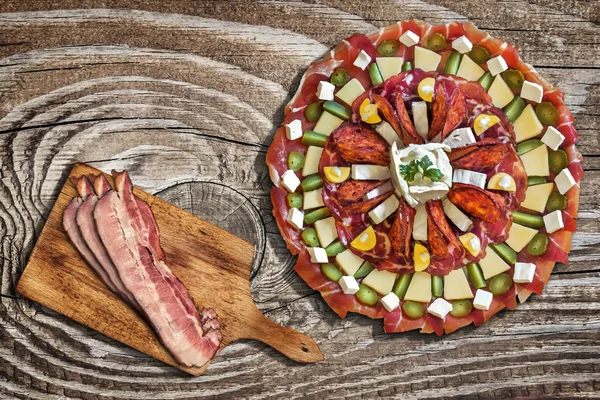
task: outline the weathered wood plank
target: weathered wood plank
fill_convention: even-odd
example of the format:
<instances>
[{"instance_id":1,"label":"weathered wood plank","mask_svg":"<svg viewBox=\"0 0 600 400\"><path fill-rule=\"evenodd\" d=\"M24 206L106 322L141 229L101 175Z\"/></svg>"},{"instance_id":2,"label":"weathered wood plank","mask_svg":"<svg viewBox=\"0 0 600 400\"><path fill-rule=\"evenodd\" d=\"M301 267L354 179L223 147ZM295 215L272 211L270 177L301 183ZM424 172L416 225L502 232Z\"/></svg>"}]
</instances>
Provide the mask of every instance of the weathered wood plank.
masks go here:
<instances>
[{"instance_id":1,"label":"weathered wood plank","mask_svg":"<svg viewBox=\"0 0 600 400\"><path fill-rule=\"evenodd\" d=\"M600 390L599 360L600 254L600 202L596 188L600 185L600 113L598 1L475 1L421 0L367 2L330 0L316 4L297 1L172 1L167 5L158 1L112 0L100 4L68 0L26 2L9 0L0 3L0 272L0 342L0 397L43 398L106 398L303 397L494 397L591 396ZM586 173L581 190L580 214L569 265L558 265L543 296L535 296L512 312L504 311L479 328L469 327L443 339L413 333L385 336L380 322L353 315L342 321L291 270L294 260L287 251L271 215L270 182L263 158L285 105L306 66L351 33L367 33L407 17L435 23L469 19L493 35L519 45L526 61L536 66L543 76L564 91L578 128ZM310 367L291 363L263 345L247 342L225 349L202 377L192 379L49 310L15 297L15 283L73 161L88 162L99 169L128 168L137 185L249 240L264 250L253 260L258 271L250 283L257 306L273 320L313 336L320 344L327 361Z\"/></svg>"}]
</instances>

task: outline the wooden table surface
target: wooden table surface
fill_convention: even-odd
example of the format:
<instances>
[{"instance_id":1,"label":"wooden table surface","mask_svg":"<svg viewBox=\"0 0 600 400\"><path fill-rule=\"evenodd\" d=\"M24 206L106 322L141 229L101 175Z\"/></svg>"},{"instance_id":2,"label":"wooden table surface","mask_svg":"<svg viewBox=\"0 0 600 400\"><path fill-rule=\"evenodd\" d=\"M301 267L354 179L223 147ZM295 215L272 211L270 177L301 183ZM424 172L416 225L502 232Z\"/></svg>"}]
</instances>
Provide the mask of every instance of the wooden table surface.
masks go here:
<instances>
[{"instance_id":1,"label":"wooden table surface","mask_svg":"<svg viewBox=\"0 0 600 400\"><path fill-rule=\"evenodd\" d=\"M304 397L499 397L591 397L600 393L600 134L600 28L600 1L505 0L316 1L143 1L5 0L0 3L0 273L0 398L143 398L148 399ZM586 174L582 183L579 218L569 265L558 265L546 290L512 312L504 311L479 328L469 327L442 338L415 333L384 335L381 322L354 315L341 321L293 271L294 258L287 252L272 216L265 153L282 118L282 110L307 66L344 38L355 32L368 33L399 20L417 18L432 23L470 20L493 35L520 46L523 58L566 94L566 102L574 114ZM313 336L320 345L327 360L315 365L299 365L258 342L240 342L221 353L202 377L193 378L16 295L15 286L62 183L75 160L104 170L128 168L137 185L254 243L257 249L251 286L255 302L270 319Z\"/></svg>"}]
</instances>

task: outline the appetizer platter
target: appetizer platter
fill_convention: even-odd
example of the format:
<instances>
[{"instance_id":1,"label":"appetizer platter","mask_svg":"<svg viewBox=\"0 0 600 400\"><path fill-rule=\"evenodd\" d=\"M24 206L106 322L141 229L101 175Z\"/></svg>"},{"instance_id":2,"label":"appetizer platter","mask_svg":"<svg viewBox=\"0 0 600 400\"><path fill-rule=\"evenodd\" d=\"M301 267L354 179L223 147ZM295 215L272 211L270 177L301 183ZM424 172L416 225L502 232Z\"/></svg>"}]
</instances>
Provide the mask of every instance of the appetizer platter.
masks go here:
<instances>
[{"instance_id":1,"label":"appetizer platter","mask_svg":"<svg viewBox=\"0 0 600 400\"><path fill-rule=\"evenodd\" d=\"M84 164L76 164L63 187L43 229L17 287L19 293L110 337L193 375L199 375L204 372L215 355L227 345L244 338L262 341L292 359L301 362L315 362L324 359L317 344L307 336L277 324L262 315L252 300L249 284L250 271L254 248L244 240L134 187L126 171L114 172L112 177Z\"/></svg>"},{"instance_id":2,"label":"appetizer platter","mask_svg":"<svg viewBox=\"0 0 600 400\"><path fill-rule=\"evenodd\" d=\"M448 334L472 323L480 325L504 308L513 309L533 293L541 294L556 262L567 263L579 202L579 183L583 175L572 114L564 104L562 93L520 59L516 48L481 31L468 22L433 26L412 20L395 24L371 35L353 35L310 66L302 78L298 90L286 107L283 121L266 155L273 188L271 194L273 213L289 251L299 256L294 269L311 288L318 290L331 309L343 319L350 311L383 320L385 332L402 332L418 329L424 333Z\"/></svg>"}]
</instances>

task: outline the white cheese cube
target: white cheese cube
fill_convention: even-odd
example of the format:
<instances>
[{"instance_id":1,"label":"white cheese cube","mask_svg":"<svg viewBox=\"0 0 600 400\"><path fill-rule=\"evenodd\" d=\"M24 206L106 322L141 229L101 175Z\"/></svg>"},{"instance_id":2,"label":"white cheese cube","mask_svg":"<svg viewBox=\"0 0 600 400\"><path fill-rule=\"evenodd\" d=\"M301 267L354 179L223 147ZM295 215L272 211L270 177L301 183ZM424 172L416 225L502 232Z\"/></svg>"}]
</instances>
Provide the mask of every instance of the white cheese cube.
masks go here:
<instances>
[{"instance_id":1,"label":"white cheese cube","mask_svg":"<svg viewBox=\"0 0 600 400\"><path fill-rule=\"evenodd\" d=\"M361 50L357 56L353 64L355 66L363 70L368 66L371 61L371 57L363 50Z\"/></svg>"},{"instance_id":2,"label":"white cheese cube","mask_svg":"<svg viewBox=\"0 0 600 400\"><path fill-rule=\"evenodd\" d=\"M426 210L425 205L421 204L415 208L416 210L413 227L413 231L412 235L414 240L426 241L428 240L427 219L427 214Z\"/></svg>"},{"instance_id":3,"label":"white cheese cube","mask_svg":"<svg viewBox=\"0 0 600 400\"><path fill-rule=\"evenodd\" d=\"M327 254L325 249L321 247L305 247L308 252L312 263L325 263L329 262Z\"/></svg>"},{"instance_id":4,"label":"white cheese cube","mask_svg":"<svg viewBox=\"0 0 600 400\"><path fill-rule=\"evenodd\" d=\"M479 261L479 264L486 280L510 269L510 267L489 245L486 249L486 256Z\"/></svg>"},{"instance_id":5,"label":"white cheese cube","mask_svg":"<svg viewBox=\"0 0 600 400\"><path fill-rule=\"evenodd\" d=\"M569 169L565 168L556 176L554 182L556 185L560 194L566 194L576 183L576 182Z\"/></svg>"},{"instance_id":6,"label":"white cheese cube","mask_svg":"<svg viewBox=\"0 0 600 400\"><path fill-rule=\"evenodd\" d=\"M389 312L391 312L398 308L400 304L400 300L396 294L392 292L390 292L381 299L381 303L385 309Z\"/></svg>"},{"instance_id":7,"label":"white cheese cube","mask_svg":"<svg viewBox=\"0 0 600 400\"><path fill-rule=\"evenodd\" d=\"M427 311L431 314L439 318L443 319L452 309L452 304L442 298L438 298L429 306Z\"/></svg>"},{"instance_id":8,"label":"white cheese cube","mask_svg":"<svg viewBox=\"0 0 600 400\"><path fill-rule=\"evenodd\" d=\"M508 233L508 237L504 243L508 244L514 251L519 252L529 244L529 243L538 232L538 230L521 225L513 222L513 223Z\"/></svg>"},{"instance_id":9,"label":"white cheese cube","mask_svg":"<svg viewBox=\"0 0 600 400\"><path fill-rule=\"evenodd\" d=\"M457 207L449 200L447 198L443 200L443 210L446 215L452 222L457 227L462 231L465 232L472 226L472 222L467 215L466 215Z\"/></svg>"},{"instance_id":10,"label":"white cheese cube","mask_svg":"<svg viewBox=\"0 0 600 400\"><path fill-rule=\"evenodd\" d=\"M532 263L528 263L516 262L514 266L514 270L513 281L517 283L529 283L533 282L533 280L536 268L536 265Z\"/></svg>"},{"instance_id":11,"label":"white cheese cube","mask_svg":"<svg viewBox=\"0 0 600 400\"><path fill-rule=\"evenodd\" d=\"M364 93L364 88L358 79L354 78L348 82L339 90L335 96L350 106L351 106L355 99Z\"/></svg>"},{"instance_id":12,"label":"white cheese cube","mask_svg":"<svg viewBox=\"0 0 600 400\"><path fill-rule=\"evenodd\" d=\"M295 191L301 183L299 179L293 170L287 170L281 177L281 182L284 187L290 192L295 192Z\"/></svg>"},{"instance_id":13,"label":"white cheese cube","mask_svg":"<svg viewBox=\"0 0 600 400\"><path fill-rule=\"evenodd\" d=\"M338 283L342 289L343 293L348 295L352 295L358 292L359 288L359 284L353 276L343 276L338 282Z\"/></svg>"},{"instance_id":14,"label":"white cheese cube","mask_svg":"<svg viewBox=\"0 0 600 400\"><path fill-rule=\"evenodd\" d=\"M304 192L303 207L304 210L307 210L315 208L324 206L322 195L322 188L308 192Z\"/></svg>"},{"instance_id":15,"label":"white cheese cube","mask_svg":"<svg viewBox=\"0 0 600 400\"><path fill-rule=\"evenodd\" d=\"M418 46L414 50L414 67L419 68L426 72L432 71L436 71L442 58L441 55L431 50Z\"/></svg>"},{"instance_id":16,"label":"white cheese cube","mask_svg":"<svg viewBox=\"0 0 600 400\"><path fill-rule=\"evenodd\" d=\"M468 55L464 55L461 60L461 62L457 71L456 75L470 81L477 81L485 72L485 70L472 60Z\"/></svg>"},{"instance_id":17,"label":"white cheese cube","mask_svg":"<svg viewBox=\"0 0 600 400\"><path fill-rule=\"evenodd\" d=\"M556 210L543 216L544 225L548 234L550 234L564 228L564 224L561 210Z\"/></svg>"},{"instance_id":18,"label":"white cheese cube","mask_svg":"<svg viewBox=\"0 0 600 400\"><path fill-rule=\"evenodd\" d=\"M411 280L403 300L408 300L426 303L430 302L432 297L431 284L431 275L425 272L415 272Z\"/></svg>"},{"instance_id":19,"label":"white cheese cube","mask_svg":"<svg viewBox=\"0 0 600 400\"><path fill-rule=\"evenodd\" d=\"M452 41L452 48L459 52L459 53L464 54L472 50L473 45L467 37L463 35L463 36L460 37Z\"/></svg>"},{"instance_id":20,"label":"white cheese cube","mask_svg":"<svg viewBox=\"0 0 600 400\"><path fill-rule=\"evenodd\" d=\"M491 97L493 105L499 108L503 108L513 100L514 94L510 88L503 79L501 75L497 75L492 84L488 90L488 94Z\"/></svg>"},{"instance_id":21,"label":"white cheese cube","mask_svg":"<svg viewBox=\"0 0 600 400\"><path fill-rule=\"evenodd\" d=\"M389 144L390 146L395 142L399 148L403 147L402 141L396 132L392 127L387 121L383 121L377 125L376 130Z\"/></svg>"},{"instance_id":22,"label":"white cheese cube","mask_svg":"<svg viewBox=\"0 0 600 400\"><path fill-rule=\"evenodd\" d=\"M372 190L363 196L363 200L367 201L377 197L392 190L393 188L392 184L388 181L382 185Z\"/></svg>"},{"instance_id":23,"label":"white cheese cube","mask_svg":"<svg viewBox=\"0 0 600 400\"><path fill-rule=\"evenodd\" d=\"M538 103L542 102L543 94L543 87L536 83L528 81L524 81L523 84L520 95L523 99L532 101Z\"/></svg>"},{"instance_id":24,"label":"white cheese cube","mask_svg":"<svg viewBox=\"0 0 600 400\"><path fill-rule=\"evenodd\" d=\"M382 222L398 209L399 202L395 195L392 195L369 212L368 214L374 224L378 224Z\"/></svg>"},{"instance_id":25,"label":"white cheese cube","mask_svg":"<svg viewBox=\"0 0 600 400\"><path fill-rule=\"evenodd\" d=\"M423 101L412 102L412 108L414 124L415 129L420 136L426 139L429 131L429 126L427 110L427 102Z\"/></svg>"},{"instance_id":26,"label":"white cheese cube","mask_svg":"<svg viewBox=\"0 0 600 400\"><path fill-rule=\"evenodd\" d=\"M541 141L554 151L558 150L559 146L564 142L565 138L557 129L552 126L549 126L546 131L544 135L542 136Z\"/></svg>"},{"instance_id":27,"label":"white cheese cube","mask_svg":"<svg viewBox=\"0 0 600 400\"><path fill-rule=\"evenodd\" d=\"M442 142L451 148L456 148L465 146L476 142L474 136L472 129L469 127L462 128L456 129L450 133L447 138Z\"/></svg>"},{"instance_id":28,"label":"white cheese cube","mask_svg":"<svg viewBox=\"0 0 600 400\"><path fill-rule=\"evenodd\" d=\"M302 137L303 135L302 128L302 124L300 120L296 119L285 125L286 137L290 140L295 140Z\"/></svg>"},{"instance_id":29,"label":"white cheese cube","mask_svg":"<svg viewBox=\"0 0 600 400\"><path fill-rule=\"evenodd\" d=\"M336 229L335 221L333 217L328 217L315 222L315 229L321 246L326 247L338 238L337 227Z\"/></svg>"},{"instance_id":30,"label":"white cheese cube","mask_svg":"<svg viewBox=\"0 0 600 400\"><path fill-rule=\"evenodd\" d=\"M473 298L472 291L470 285L466 276L462 269L457 269L452 271L448 274L444 276L444 298L449 301L456 300L465 299L469 299Z\"/></svg>"},{"instance_id":31,"label":"white cheese cube","mask_svg":"<svg viewBox=\"0 0 600 400\"><path fill-rule=\"evenodd\" d=\"M363 279L362 284L363 284L371 288L381 295L385 295L389 294L392 290L394 284L397 277L397 274L391 272L386 270L380 270L374 269Z\"/></svg>"},{"instance_id":32,"label":"white cheese cube","mask_svg":"<svg viewBox=\"0 0 600 400\"><path fill-rule=\"evenodd\" d=\"M504 59L501 55L494 57L487 61L487 64L489 72L494 76L495 76L508 69L508 65Z\"/></svg>"},{"instance_id":33,"label":"white cheese cube","mask_svg":"<svg viewBox=\"0 0 600 400\"><path fill-rule=\"evenodd\" d=\"M420 37L420 36L416 34L411 31L406 31L400 36L399 41L407 47L411 47L419 43Z\"/></svg>"},{"instance_id":34,"label":"white cheese cube","mask_svg":"<svg viewBox=\"0 0 600 400\"><path fill-rule=\"evenodd\" d=\"M320 81L317 88L317 97L321 100L329 101L330 100L334 100L334 95L335 85L327 81Z\"/></svg>"},{"instance_id":35,"label":"white cheese cube","mask_svg":"<svg viewBox=\"0 0 600 400\"><path fill-rule=\"evenodd\" d=\"M348 275L354 275L359 268L363 264L364 260L354 254L350 249L346 249L346 250L340 253L336 257L336 261L340 268Z\"/></svg>"},{"instance_id":36,"label":"white cheese cube","mask_svg":"<svg viewBox=\"0 0 600 400\"><path fill-rule=\"evenodd\" d=\"M403 62L403 57L379 57L375 59L381 75L384 81L400 73Z\"/></svg>"},{"instance_id":37,"label":"white cheese cube","mask_svg":"<svg viewBox=\"0 0 600 400\"><path fill-rule=\"evenodd\" d=\"M453 175L453 182L458 183L462 183L477 186L483 189L485 189L486 180L487 178L486 174L481 173L473 171L462 169L455 169Z\"/></svg>"},{"instance_id":38,"label":"white cheese cube","mask_svg":"<svg viewBox=\"0 0 600 400\"><path fill-rule=\"evenodd\" d=\"M300 210L296 208L293 208L289 210L287 218L287 222L289 223L297 229L303 229L304 215Z\"/></svg>"},{"instance_id":39,"label":"white cheese cube","mask_svg":"<svg viewBox=\"0 0 600 400\"><path fill-rule=\"evenodd\" d=\"M385 166L372 165L366 164L353 164L351 171L352 179L359 180L385 180L390 178L390 171L389 167Z\"/></svg>"},{"instance_id":40,"label":"white cheese cube","mask_svg":"<svg viewBox=\"0 0 600 400\"><path fill-rule=\"evenodd\" d=\"M473 303L473 306L477 309L486 311L490 309L489 308L493 300L493 294L490 292L480 289L478 289L475 296Z\"/></svg>"},{"instance_id":41,"label":"white cheese cube","mask_svg":"<svg viewBox=\"0 0 600 400\"><path fill-rule=\"evenodd\" d=\"M525 170L528 176L546 176L550 175L549 163L548 158L548 147L543 144L542 145L520 156Z\"/></svg>"},{"instance_id":42,"label":"white cheese cube","mask_svg":"<svg viewBox=\"0 0 600 400\"><path fill-rule=\"evenodd\" d=\"M342 119L324 110L312 131L328 136L344 122Z\"/></svg>"},{"instance_id":43,"label":"white cheese cube","mask_svg":"<svg viewBox=\"0 0 600 400\"><path fill-rule=\"evenodd\" d=\"M515 121L513 124L515 134L516 142L519 143L523 141L539 135L543 130L543 126L539 120L532 105L530 104L525 107L525 108L519 117Z\"/></svg>"},{"instance_id":44,"label":"white cheese cube","mask_svg":"<svg viewBox=\"0 0 600 400\"><path fill-rule=\"evenodd\" d=\"M531 186L530 185L526 191L525 200L521 204L522 207L535 211L542 213L545 209L548 199L554 187L554 183L550 182L548 183Z\"/></svg>"},{"instance_id":45,"label":"white cheese cube","mask_svg":"<svg viewBox=\"0 0 600 400\"><path fill-rule=\"evenodd\" d=\"M315 146L309 146L306 153L305 158L305 162L304 166L302 170L302 176L306 177L306 176L314 174L318 172L318 168L320 159L322 155L323 148Z\"/></svg>"}]
</instances>

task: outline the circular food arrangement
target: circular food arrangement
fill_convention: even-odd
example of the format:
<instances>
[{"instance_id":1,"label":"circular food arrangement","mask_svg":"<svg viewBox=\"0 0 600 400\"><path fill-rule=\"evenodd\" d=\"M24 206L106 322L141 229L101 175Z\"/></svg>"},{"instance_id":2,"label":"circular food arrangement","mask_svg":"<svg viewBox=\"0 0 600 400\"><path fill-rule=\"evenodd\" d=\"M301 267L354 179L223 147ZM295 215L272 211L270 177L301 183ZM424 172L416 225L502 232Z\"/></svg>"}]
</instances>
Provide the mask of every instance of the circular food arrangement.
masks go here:
<instances>
[{"instance_id":1,"label":"circular food arrangement","mask_svg":"<svg viewBox=\"0 0 600 400\"><path fill-rule=\"evenodd\" d=\"M278 226L290 251L298 257L295 270L310 287L319 291L329 306L343 319L349 311L384 320L385 332L403 332L419 328L424 333L447 334L472 323L479 326L503 308L513 309L532 293L541 294L556 262L567 263L572 233L575 229L579 197L579 183L583 175L572 114L564 104L563 95L520 59L515 48L464 22L432 26L412 20L398 23L371 35L353 35L308 68L294 97L285 108L285 117L266 155L273 186L271 197Z\"/></svg>"}]
</instances>

